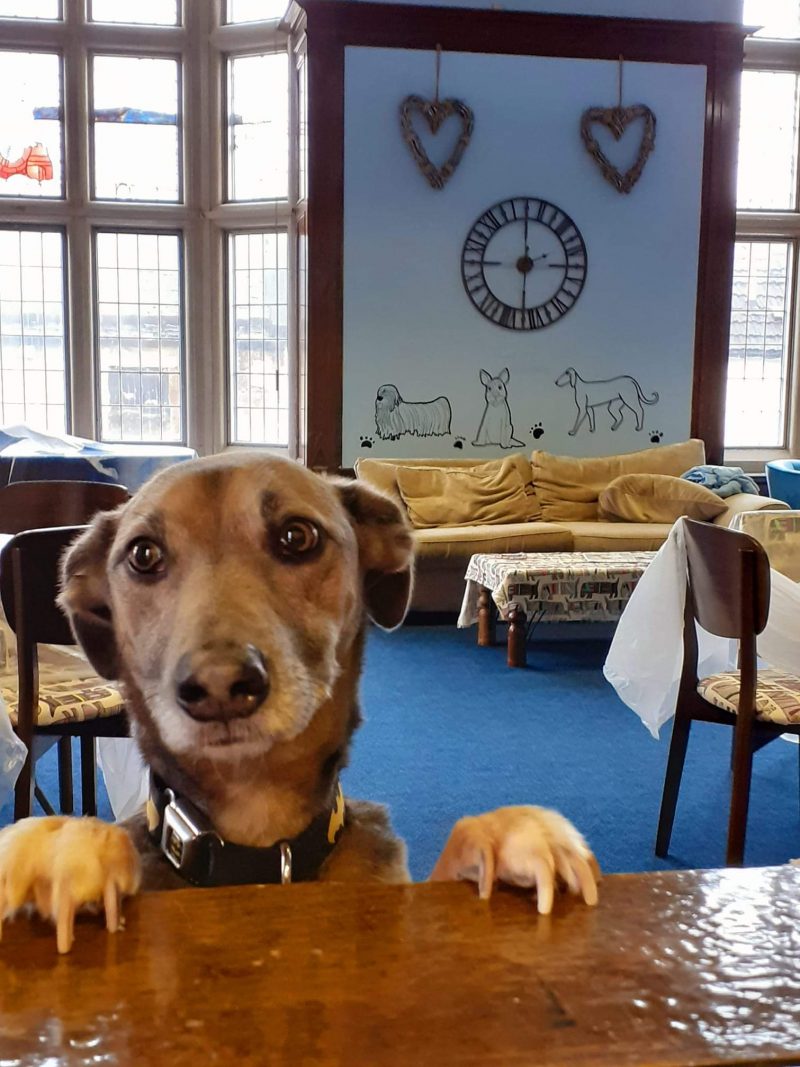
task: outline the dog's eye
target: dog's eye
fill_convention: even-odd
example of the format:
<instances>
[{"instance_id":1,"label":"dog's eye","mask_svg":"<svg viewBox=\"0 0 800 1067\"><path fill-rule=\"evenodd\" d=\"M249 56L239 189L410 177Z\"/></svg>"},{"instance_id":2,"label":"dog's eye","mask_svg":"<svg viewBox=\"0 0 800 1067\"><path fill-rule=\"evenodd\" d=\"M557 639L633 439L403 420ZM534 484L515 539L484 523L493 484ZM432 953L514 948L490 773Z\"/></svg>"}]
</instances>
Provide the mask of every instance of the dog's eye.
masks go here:
<instances>
[{"instance_id":1,"label":"dog's eye","mask_svg":"<svg viewBox=\"0 0 800 1067\"><path fill-rule=\"evenodd\" d=\"M319 528L309 520L298 518L289 518L278 528L275 543L277 553L285 559L294 560L314 552L320 544L321 536Z\"/></svg>"},{"instance_id":2,"label":"dog's eye","mask_svg":"<svg viewBox=\"0 0 800 1067\"><path fill-rule=\"evenodd\" d=\"M144 575L153 575L164 569L164 553L160 546L153 541L146 538L139 538L129 546L127 558L130 566L136 573Z\"/></svg>"}]
</instances>

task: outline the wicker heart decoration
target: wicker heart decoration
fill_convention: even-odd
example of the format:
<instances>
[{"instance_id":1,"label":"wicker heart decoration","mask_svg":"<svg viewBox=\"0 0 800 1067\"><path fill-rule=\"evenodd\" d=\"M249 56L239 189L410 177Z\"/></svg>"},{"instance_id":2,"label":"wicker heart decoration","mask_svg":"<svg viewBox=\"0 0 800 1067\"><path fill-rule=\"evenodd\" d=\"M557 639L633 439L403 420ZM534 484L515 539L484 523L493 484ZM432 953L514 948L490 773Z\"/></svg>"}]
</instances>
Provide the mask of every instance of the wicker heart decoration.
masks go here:
<instances>
[{"instance_id":1,"label":"wicker heart decoration","mask_svg":"<svg viewBox=\"0 0 800 1067\"><path fill-rule=\"evenodd\" d=\"M581 136L588 151L598 165L604 177L621 193L629 193L641 175L647 160L655 145L656 117L650 108L640 103L629 107L591 108L583 113L581 121ZM608 128L615 140L619 141L629 124L639 118L644 119L644 128L636 159L633 165L623 174L609 160L603 152L591 129L593 123L598 123Z\"/></svg>"},{"instance_id":2,"label":"wicker heart decoration","mask_svg":"<svg viewBox=\"0 0 800 1067\"><path fill-rule=\"evenodd\" d=\"M459 100L451 99L430 101L414 94L405 98L400 107L400 114L403 137L423 175L434 189L442 189L456 169L471 138L474 124L473 111ZM433 164L424 148L412 122L414 113L418 113L425 119L432 134L436 135L449 117L454 116L461 122L461 133L449 158L439 167Z\"/></svg>"}]
</instances>

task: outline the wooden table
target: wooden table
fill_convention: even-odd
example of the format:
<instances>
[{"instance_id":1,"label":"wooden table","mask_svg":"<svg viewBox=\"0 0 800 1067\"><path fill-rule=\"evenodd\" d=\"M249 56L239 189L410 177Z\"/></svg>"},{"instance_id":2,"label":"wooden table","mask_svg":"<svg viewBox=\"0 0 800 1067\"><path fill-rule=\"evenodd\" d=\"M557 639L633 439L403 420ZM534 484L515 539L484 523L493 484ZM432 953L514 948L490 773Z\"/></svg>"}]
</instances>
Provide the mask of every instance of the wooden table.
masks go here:
<instances>
[{"instance_id":1,"label":"wooden table","mask_svg":"<svg viewBox=\"0 0 800 1067\"><path fill-rule=\"evenodd\" d=\"M307 885L188 891L144 895L126 905L127 930L108 936L95 918L79 922L74 951L59 959L50 927L22 919L7 928L0 946L0 1063L7 1065L171 1065L346 1065L350 1067L576 1065L798 1064L800 1055L800 868L777 868L616 876L605 879L597 909L560 899L551 917L539 918L528 895L501 891L486 905L467 884L423 885L405 888Z\"/></svg>"}]
</instances>

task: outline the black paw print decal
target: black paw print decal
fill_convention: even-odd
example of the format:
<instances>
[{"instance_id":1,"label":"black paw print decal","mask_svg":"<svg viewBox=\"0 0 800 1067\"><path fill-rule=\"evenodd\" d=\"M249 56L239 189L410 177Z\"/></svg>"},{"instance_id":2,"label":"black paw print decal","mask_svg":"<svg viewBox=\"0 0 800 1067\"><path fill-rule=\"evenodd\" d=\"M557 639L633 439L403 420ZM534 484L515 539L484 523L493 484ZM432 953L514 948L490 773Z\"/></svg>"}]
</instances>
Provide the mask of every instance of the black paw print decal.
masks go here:
<instances>
[{"instance_id":1,"label":"black paw print decal","mask_svg":"<svg viewBox=\"0 0 800 1067\"><path fill-rule=\"evenodd\" d=\"M360 448L373 448L373 438L369 436L361 436L360 441Z\"/></svg>"},{"instance_id":2,"label":"black paw print decal","mask_svg":"<svg viewBox=\"0 0 800 1067\"><path fill-rule=\"evenodd\" d=\"M460 436L455 439L453 443L453 447L457 449L462 450L464 446L464 438Z\"/></svg>"},{"instance_id":3,"label":"black paw print decal","mask_svg":"<svg viewBox=\"0 0 800 1067\"><path fill-rule=\"evenodd\" d=\"M541 438L544 434L544 430L541 422L537 422L531 429L531 433L534 439L537 440Z\"/></svg>"},{"instance_id":4,"label":"black paw print decal","mask_svg":"<svg viewBox=\"0 0 800 1067\"><path fill-rule=\"evenodd\" d=\"M660 431L650 431L650 442L654 444L659 444L663 438L663 432L659 430Z\"/></svg>"}]
</instances>

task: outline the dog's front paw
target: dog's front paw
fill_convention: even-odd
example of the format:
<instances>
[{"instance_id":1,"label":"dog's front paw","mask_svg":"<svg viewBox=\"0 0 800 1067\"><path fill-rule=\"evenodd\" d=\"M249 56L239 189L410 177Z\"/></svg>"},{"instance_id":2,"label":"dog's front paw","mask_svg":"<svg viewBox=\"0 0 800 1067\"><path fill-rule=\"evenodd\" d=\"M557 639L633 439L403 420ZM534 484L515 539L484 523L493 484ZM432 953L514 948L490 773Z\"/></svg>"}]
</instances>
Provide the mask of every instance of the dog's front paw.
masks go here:
<instances>
[{"instance_id":1,"label":"dog's front paw","mask_svg":"<svg viewBox=\"0 0 800 1067\"><path fill-rule=\"evenodd\" d=\"M597 885L600 875L599 865L584 838L569 820L553 810L530 806L504 807L482 815L465 817L457 822L431 876L432 882L463 879L477 882L480 896L485 899L490 896L496 879L519 887L536 889L538 910L541 914L549 914L552 908L555 889L561 883L591 906L597 903Z\"/></svg>"},{"instance_id":2,"label":"dog's front paw","mask_svg":"<svg viewBox=\"0 0 800 1067\"><path fill-rule=\"evenodd\" d=\"M68 952L74 940L74 920L76 912L83 908L96 909L104 905L107 929L115 932L120 926L120 902L122 897L137 892L140 878L140 860L129 835L121 828L93 818L54 817L26 818L0 831L0 937L3 921L28 905L33 906L43 918L52 920L56 924L58 952Z\"/></svg>"}]
</instances>

